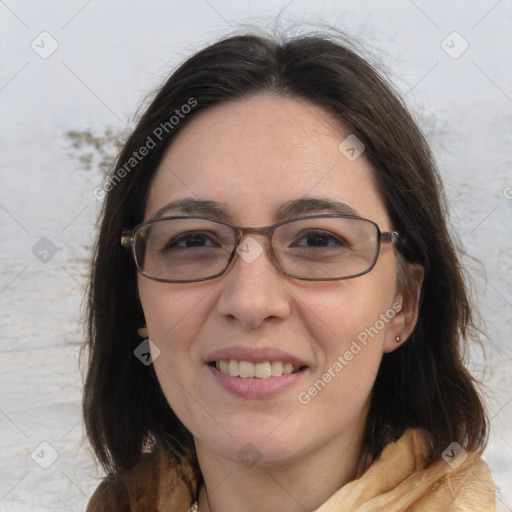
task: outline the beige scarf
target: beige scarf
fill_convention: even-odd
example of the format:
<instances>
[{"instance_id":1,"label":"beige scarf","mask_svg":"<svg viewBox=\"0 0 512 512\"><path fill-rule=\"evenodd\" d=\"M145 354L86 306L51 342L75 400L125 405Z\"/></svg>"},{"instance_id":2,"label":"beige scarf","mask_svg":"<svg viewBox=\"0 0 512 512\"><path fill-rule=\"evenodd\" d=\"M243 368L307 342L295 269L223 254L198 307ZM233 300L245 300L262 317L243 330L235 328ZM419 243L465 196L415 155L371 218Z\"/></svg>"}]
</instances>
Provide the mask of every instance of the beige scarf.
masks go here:
<instances>
[{"instance_id":1,"label":"beige scarf","mask_svg":"<svg viewBox=\"0 0 512 512\"><path fill-rule=\"evenodd\" d=\"M429 436L424 430L408 429L396 443L390 443L364 474L360 478L345 485L314 512L494 512L494 498L496 489L487 466L478 453L470 453L461 465L455 468L462 459L455 457L449 464L442 459L425 468L430 453ZM111 476L100 485L91 499L86 512L187 512L196 490L192 467L183 461L179 466L167 453L161 452L149 456L128 474Z\"/></svg>"},{"instance_id":2,"label":"beige scarf","mask_svg":"<svg viewBox=\"0 0 512 512\"><path fill-rule=\"evenodd\" d=\"M397 442L387 445L380 456L360 478L345 485L320 507L314 512L490 512L494 511L494 498L496 489L487 466L477 453L469 453L465 461L455 468L463 457L457 457L452 461L447 457L451 465L442 458L425 469L425 463L430 452L429 437L423 430L409 428ZM455 454L451 450L449 455Z\"/></svg>"}]
</instances>

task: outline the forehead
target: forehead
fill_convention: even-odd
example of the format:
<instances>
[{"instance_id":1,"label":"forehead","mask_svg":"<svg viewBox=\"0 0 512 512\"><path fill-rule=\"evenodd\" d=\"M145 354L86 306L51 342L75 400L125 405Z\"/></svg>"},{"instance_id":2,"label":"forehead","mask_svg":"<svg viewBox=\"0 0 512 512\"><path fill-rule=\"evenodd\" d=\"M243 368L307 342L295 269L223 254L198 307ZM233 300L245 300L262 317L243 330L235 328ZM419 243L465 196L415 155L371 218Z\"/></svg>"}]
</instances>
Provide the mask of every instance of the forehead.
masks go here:
<instances>
[{"instance_id":1,"label":"forehead","mask_svg":"<svg viewBox=\"0 0 512 512\"><path fill-rule=\"evenodd\" d=\"M306 101L267 94L221 104L198 113L173 141L161 162L151 186L146 209L146 218L154 217L157 212L170 202L186 198L204 199L221 203L230 220L244 225L258 225L275 221L275 215L281 205L304 197L323 198L344 203L360 215L385 225L388 217L383 203L374 183L372 171L363 155L352 161L339 150L339 144L351 134L341 123L323 109Z\"/></svg>"}]
</instances>

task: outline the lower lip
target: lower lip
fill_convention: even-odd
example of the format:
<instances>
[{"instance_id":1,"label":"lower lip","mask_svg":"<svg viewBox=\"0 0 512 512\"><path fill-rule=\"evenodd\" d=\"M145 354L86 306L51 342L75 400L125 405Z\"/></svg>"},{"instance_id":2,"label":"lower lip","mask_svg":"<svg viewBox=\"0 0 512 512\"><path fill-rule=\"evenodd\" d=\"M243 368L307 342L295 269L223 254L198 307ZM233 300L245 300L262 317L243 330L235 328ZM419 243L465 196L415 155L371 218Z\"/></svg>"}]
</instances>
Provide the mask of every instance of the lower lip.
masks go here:
<instances>
[{"instance_id":1,"label":"lower lip","mask_svg":"<svg viewBox=\"0 0 512 512\"><path fill-rule=\"evenodd\" d=\"M284 375L277 377L271 377L267 379L234 377L229 375L224 374L212 366L208 366L208 368L221 387L233 394L240 397L251 399L257 399L270 398L291 387L300 381L304 376L308 369L302 370L292 374Z\"/></svg>"}]
</instances>

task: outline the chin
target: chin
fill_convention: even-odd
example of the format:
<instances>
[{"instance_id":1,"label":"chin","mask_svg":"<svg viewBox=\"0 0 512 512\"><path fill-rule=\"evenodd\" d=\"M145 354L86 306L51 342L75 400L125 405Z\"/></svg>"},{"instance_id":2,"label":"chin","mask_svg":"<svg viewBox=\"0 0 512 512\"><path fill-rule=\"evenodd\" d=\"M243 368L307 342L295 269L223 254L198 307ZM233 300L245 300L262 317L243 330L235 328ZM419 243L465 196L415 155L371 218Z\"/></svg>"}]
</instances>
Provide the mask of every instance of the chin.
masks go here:
<instances>
[{"instance_id":1,"label":"chin","mask_svg":"<svg viewBox=\"0 0 512 512\"><path fill-rule=\"evenodd\" d=\"M277 433L268 428L252 429L248 432L246 423L242 432L229 434L224 430L207 443L209 449L215 452L222 457L232 462L244 465L249 468L254 466L267 467L282 464L293 461L303 451L297 443L301 438L299 433L283 432ZM272 428L276 429L275 422Z\"/></svg>"}]
</instances>

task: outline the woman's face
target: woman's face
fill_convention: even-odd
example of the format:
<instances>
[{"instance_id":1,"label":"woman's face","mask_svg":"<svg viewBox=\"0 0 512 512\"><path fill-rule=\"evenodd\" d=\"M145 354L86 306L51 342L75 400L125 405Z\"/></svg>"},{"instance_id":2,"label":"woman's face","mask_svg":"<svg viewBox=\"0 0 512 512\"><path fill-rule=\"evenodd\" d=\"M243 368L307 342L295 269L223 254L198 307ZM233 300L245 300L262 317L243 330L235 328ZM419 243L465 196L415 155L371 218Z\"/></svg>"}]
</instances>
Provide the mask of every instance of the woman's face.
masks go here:
<instances>
[{"instance_id":1,"label":"woman's face","mask_svg":"<svg viewBox=\"0 0 512 512\"><path fill-rule=\"evenodd\" d=\"M273 263L265 237L253 234L248 248L256 258L237 256L225 274L210 281L182 284L157 282L138 275L138 285L150 340L161 350L154 363L158 380L171 407L195 437L198 448L238 462L284 463L317 451L335 449L361 441L372 388L383 353L399 346L395 336L406 337L410 331L403 312L398 312L402 297L397 288L396 266L392 246L383 245L375 268L365 276L339 281L302 281L283 275ZM275 212L281 205L310 198L342 202L363 217L375 221L383 232L393 229L364 155L349 159L337 148L349 134L320 108L300 100L261 94L249 100L226 103L197 114L177 137L163 159L150 188L145 217L150 220L169 203L186 198L219 203L225 211L223 218L239 226L266 226L276 222ZM270 363L253 367L259 372L273 370L276 375L266 379L227 375L213 363L220 360L237 362ZM197 209L167 210L166 215L215 215L198 205ZM334 212L326 208L290 213L289 217ZM302 369L291 375L278 375L288 362ZM241 363L238 370L252 372L251 364Z\"/></svg>"}]
</instances>

